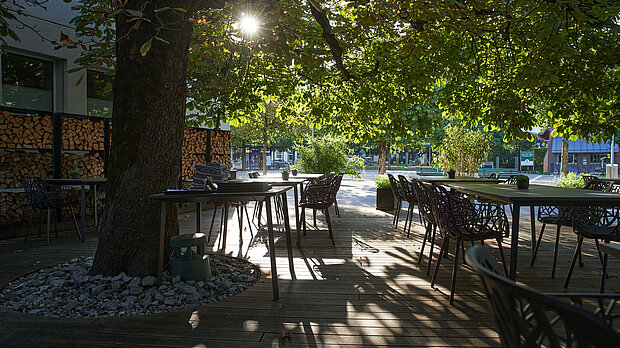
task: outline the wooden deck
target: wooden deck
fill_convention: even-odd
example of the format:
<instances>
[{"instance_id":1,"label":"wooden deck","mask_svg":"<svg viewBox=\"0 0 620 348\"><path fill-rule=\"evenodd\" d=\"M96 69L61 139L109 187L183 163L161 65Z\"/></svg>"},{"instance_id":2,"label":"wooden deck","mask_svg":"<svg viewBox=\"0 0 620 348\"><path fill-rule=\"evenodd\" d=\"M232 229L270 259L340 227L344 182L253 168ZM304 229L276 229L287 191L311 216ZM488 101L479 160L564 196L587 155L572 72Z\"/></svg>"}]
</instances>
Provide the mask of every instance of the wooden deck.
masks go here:
<instances>
[{"instance_id":1,"label":"wooden deck","mask_svg":"<svg viewBox=\"0 0 620 348\"><path fill-rule=\"evenodd\" d=\"M414 346L486 347L500 345L479 280L465 265L459 268L455 306L449 306L447 297L451 274L451 260L443 260L438 279L439 290L432 289L426 271L427 257L420 266L417 262L424 229L416 223L410 239L404 237L401 223L398 230L391 226L391 215L369 208L341 206L341 218L333 217L337 247L332 247L324 229L323 216L319 214L319 231L309 230L301 249L295 249L295 280L289 272L283 233L279 231L276 246L280 286L280 301L272 301L271 284L266 274L253 288L229 299L187 310L148 316L96 319L47 318L13 312L0 306L0 346L144 346L251 347ZM91 230L85 244L79 244L73 231L64 231L46 247L42 238L25 244L19 239L0 241L0 285L28 272L81 255L93 256L96 246L95 234ZM529 223L522 222L519 265L519 281L545 291L561 292L576 240L568 227L563 229L556 280L550 279L550 268L555 230L547 231L536 266L530 267ZM265 246L266 232L259 232L251 241L249 229L244 232L244 245L238 243L238 229L231 214L227 254L249 258L265 272L269 271L269 257ZM599 291L600 267L592 242L586 241L584 245L584 268L576 268L570 287L572 291ZM618 291L620 262L610 259L609 269L612 276L608 285L610 291ZM182 231L191 232L195 217L190 213L180 214ZM207 231L211 220L208 210L202 218ZM489 242L489 247L497 254L496 246ZM291 338L282 338L289 331Z\"/></svg>"}]
</instances>

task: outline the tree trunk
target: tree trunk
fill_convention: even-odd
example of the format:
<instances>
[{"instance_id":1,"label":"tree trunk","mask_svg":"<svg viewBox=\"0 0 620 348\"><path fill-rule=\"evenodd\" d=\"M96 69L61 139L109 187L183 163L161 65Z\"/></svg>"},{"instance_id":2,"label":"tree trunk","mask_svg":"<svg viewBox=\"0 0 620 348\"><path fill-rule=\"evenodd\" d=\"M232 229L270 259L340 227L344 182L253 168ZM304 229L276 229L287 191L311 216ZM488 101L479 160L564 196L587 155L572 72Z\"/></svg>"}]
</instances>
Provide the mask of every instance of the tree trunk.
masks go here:
<instances>
[{"instance_id":1,"label":"tree trunk","mask_svg":"<svg viewBox=\"0 0 620 348\"><path fill-rule=\"evenodd\" d=\"M382 140L379 144L379 153L378 164L379 170L378 175L382 175L386 173L386 143Z\"/></svg>"},{"instance_id":2,"label":"tree trunk","mask_svg":"<svg viewBox=\"0 0 620 348\"><path fill-rule=\"evenodd\" d=\"M168 11L158 13L159 17L174 23L173 30L162 30L159 34L167 43L152 39L155 34L157 20L152 12L155 8L179 6L176 1L150 0L144 14L153 23L143 22L139 30L131 29L136 23L122 13L116 16L116 71L114 85L113 121L114 125L106 190L106 201L99 240L91 274L115 275L124 272L133 276L143 276L156 273L159 235L159 203L148 199L148 195L161 192L176 186L180 169L180 156L185 118L187 54L192 33L191 23L186 20L179 21ZM167 246L170 235L178 234L177 205L170 205L167 210L166 241ZM183 15L188 19L195 10L196 1L187 1L182 4L188 11ZM125 8L138 10L146 1L130 1ZM147 40L152 40L152 46L145 56L141 56L140 49Z\"/></svg>"},{"instance_id":3,"label":"tree trunk","mask_svg":"<svg viewBox=\"0 0 620 348\"><path fill-rule=\"evenodd\" d=\"M246 170L246 147L244 142L242 145L242 153L241 162L242 167L241 170L244 171Z\"/></svg>"},{"instance_id":4,"label":"tree trunk","mask_svg":"<svg viewBox=\"0 0 620 348\"><path fill-rule=\"evenodd\" d=\"M561 172L564 176L568 174L568 152L569 140L570 134L566 133L562 135L562 142L561 163Z\"/></svg>"},{"instance_id":5,"label":"tree trunk","mask_svg":"<svg viewBox=\"0 0 620 348\"><path fill-rule=\"evenodd\" d=\"M263 175L266 175L267 173L266 157L267 147L267 136L265 135L263 136L262 153L262 165Z\"/></svg>"}]
</instances>

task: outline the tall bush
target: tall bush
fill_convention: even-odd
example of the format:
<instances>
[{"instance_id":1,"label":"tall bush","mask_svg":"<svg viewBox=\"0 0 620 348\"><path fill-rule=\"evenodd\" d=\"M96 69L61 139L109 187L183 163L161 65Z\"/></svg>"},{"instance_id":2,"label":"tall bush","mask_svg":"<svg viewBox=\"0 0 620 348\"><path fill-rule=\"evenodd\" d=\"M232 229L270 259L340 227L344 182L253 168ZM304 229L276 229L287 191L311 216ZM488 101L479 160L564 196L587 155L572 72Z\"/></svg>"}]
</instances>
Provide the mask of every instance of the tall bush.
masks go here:
<instances>
[{"instance_id":1,"label":"tall bush","mask_svg":"<svg viewBox=\"0 0 620 348\"><path fill-rule=\"evenodd\" d=\"M296 165L302 172L311 173L321 173L327 175L332 172L343 173L360 177L360 172L364 170L365 165L365 161L358 156L348 157L349 149L345 142L341 137L329 136L314 138L308 138L307 145L297 144L295 148L299 155Z\"/></svg>"},{"instance_id":2,"label":"tall bush","mask_svg":"<svg viewBox=\"0 0 620 348\"><path fill-rule=\"evenodd\" d=\"M439 153L435 159L436 163L443 169L447 171L452 169L461 174L472 175L476 173L481 166L481 162L487 155L490 149L490 143L491 139L486 135L478 131L456 126L448 126L445 131L445 137L442 143L439 147Z\"/></svg>"},{"instance_id":3,"label":"tall bush","mask_svg":"<svg viewBox=\"0 0 620 348\"><path fill-rule=\"evenodd\" d=\"M553 181L554 185L558 187L573 188L585 188L585 183L582 176L577 174L573 172L569 172L567 175L561 174L560 178L554 178Z\"/></svg>"}]
</instances>

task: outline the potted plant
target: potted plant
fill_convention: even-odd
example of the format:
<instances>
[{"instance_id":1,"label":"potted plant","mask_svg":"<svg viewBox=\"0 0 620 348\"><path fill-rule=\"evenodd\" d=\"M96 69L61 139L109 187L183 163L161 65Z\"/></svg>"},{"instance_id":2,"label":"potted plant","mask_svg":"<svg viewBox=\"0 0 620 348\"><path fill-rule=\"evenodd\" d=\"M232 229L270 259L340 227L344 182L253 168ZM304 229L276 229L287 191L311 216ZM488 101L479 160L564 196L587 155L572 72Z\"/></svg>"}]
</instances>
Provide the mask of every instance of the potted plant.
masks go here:
<instances>
[{"instance_id":1,"label":"potted plant","mask_svg":"<svg viewBox=\"0 0 620 348\"><path fill-rule=\"evenodd\" d=\"M79 170L71 170L69 173L71 177L71 178L75 179L79 179L80 177L83 173Z\"/></svg>"},{"instance_id":2,"label":"potted plant","mask_svg":"<svg viewBox=\"0 0 620 348\"><path fill-rule=\"evenodd\" d=\"M529 177L521 174L516 176L516 181L518 190L519 189L527 189L529 186Z\"/></svg>"},{"instance_id":3,"label":"potted plant","mask_svg":"<svg viewBox=\"0 0 620 348\"><path fill-rule=\"evenodd\" d=\"M450 179L454 179L456 174L456 171L454 169L450 169L446 172L447 174Z\"/></svg>"},{"instance_id":4,"label":"potted plant","mask_svg":"<svg viewBox=\"0 0 620 348\"><path fill-rule=\"evenodd\" d=\"M282 176L283 181L284 180L288 180L289 178L289 171L285 169L281 172Z\"/></svg>"},{"instance_id":5,"label":"potted plant","mask_svg":"<svg viewBox=\"0 0 620 348\"><path fill-rule=\"evenodd\" d=\"M292 165L291 167L290 165L291 173L294 177L295 176L298 174L298 169L296 165Z\"/></svg>"},{"instance_id":6,"label":"potted plant","mask_svg":"<svg viewBox=\"0 0 620 348\"><path fill-rule=\"evenodd\" d=\"M375 181L377 190L376 201L376 209L383 210L393 210L395 205L394 203L395 199L392 191L391 186L389 179L386 175L379 175Z\"/></svg>"}]
</instances>

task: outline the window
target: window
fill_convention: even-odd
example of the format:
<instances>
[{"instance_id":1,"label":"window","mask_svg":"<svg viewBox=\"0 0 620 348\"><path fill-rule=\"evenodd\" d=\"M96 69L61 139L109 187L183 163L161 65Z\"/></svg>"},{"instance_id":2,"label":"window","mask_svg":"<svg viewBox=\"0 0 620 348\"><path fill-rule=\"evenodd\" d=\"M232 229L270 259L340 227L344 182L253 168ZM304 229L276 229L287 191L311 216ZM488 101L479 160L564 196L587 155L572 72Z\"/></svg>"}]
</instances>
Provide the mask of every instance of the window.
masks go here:
<instances>
[{"instance_id":1,"label":"window","mask_svg":"<svg viewBox=\"0 0 620 348\"><path fill-rule=\"evenodd\" d=\"M590 158L590 162L593 164L601 164L601 162L604 158L606 163L608 157L607 154L591 154Z\"/></svg>"},{"instance_id":2,"label":"window","mask_svg":"<svg viewBox=\"0 0 620 348\"><path fill-rule=\"evenodd\" d=\"M588 164L587 160L587 156L585 156L582 158L582 162L583 166L587 166Z\"/></svg>"},{"instance_id":3,"label":"window","mask_svg":"<svg viewBox=\"0 0 620 348\"><path fill-rule=\"evenodd\" d=\"M12 54L2 54L2 105L4 106L34 110L53 111L53 62Z\"/></svg>"},{"instance_id":4,"label":"window","mask_svg":"<svg viewBox=\"0 0 620 348\"><path fill-rule=\"evenodd\" d=\"M575 154L568 154L568 163L571 164L577 164L578 156Z\"/></svg>"},{"instance_id":5,"label":"window","mask_svg":"<svg viewBox=\"0 0 620 348\"><path fill-rule=\"evenodd\" d=\"M113 81L112 77L103 73L89 70L87 72L87 113L92 116L111 117L112 113L113 97L112 89Z\"/></svg>"}]
</instances>

